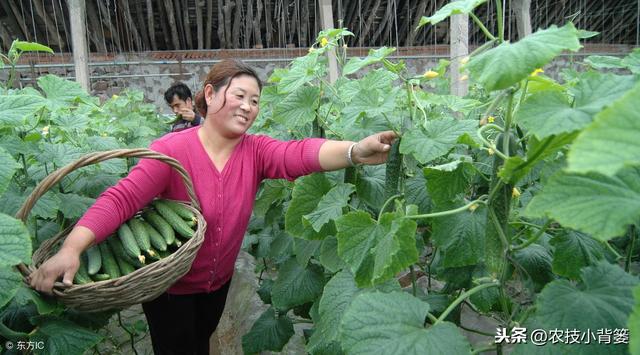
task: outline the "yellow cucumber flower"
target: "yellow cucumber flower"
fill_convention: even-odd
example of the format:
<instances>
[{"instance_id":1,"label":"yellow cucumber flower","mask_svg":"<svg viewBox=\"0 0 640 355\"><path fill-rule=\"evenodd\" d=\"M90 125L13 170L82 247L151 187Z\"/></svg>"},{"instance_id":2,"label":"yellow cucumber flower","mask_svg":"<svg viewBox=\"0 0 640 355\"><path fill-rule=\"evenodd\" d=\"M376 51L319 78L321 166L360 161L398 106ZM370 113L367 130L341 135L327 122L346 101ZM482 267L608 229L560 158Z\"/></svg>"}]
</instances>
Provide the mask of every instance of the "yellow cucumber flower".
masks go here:
<instances>
[{"instance_id":1,"label":"yellow cucumber flower","mask_svg":"<svg viewBox=\"0 0 640 355\"><path fill-rule=\"evenodd\" d=\"M427 70L423 75L424 78L431 79L435 78L439 76L439 73L435 71L431 70Z\"/></svg>"}]
</instances>

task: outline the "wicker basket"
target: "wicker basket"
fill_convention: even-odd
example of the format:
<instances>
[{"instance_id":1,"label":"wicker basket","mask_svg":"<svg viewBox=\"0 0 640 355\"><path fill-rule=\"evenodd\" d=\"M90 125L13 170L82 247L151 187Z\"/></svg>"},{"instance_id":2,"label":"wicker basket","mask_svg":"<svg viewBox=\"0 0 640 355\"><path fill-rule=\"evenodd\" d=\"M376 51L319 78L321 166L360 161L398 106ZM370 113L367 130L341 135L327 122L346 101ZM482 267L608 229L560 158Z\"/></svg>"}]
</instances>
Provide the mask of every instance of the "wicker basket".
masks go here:
<instances>
[{"instance_id":1,"label":"wicker basket","mask_svg":"<svg viewBox=\"0 0 640 355\"><path fill-rule=\"evenodd\" d=\"M188 194L191 200L191 205L183 204L193 212L197 219L197 229L193 237L189 239L176 251L167 257L138 269L127 275L114 279L78 285L67 286L60 282L55 282L53 292L63 304L80 311L94 312L112 309L120 309L156 298L184 275L188 272L200 246L204 240L206 225L194 192L191 179L177 160L147 149L121 149L89 154L68 165L53 172L40 182L18 211L16 218L24 221L39 198L64 177L75 169L110 159L131 157L156 159L164 162L176 169L183 179ZM32 266L21 264L17 267L26 279L34 270L55 253L55 249L70 232L71 227L42 243L32 256Z\"/></svg>"}]
</instances>

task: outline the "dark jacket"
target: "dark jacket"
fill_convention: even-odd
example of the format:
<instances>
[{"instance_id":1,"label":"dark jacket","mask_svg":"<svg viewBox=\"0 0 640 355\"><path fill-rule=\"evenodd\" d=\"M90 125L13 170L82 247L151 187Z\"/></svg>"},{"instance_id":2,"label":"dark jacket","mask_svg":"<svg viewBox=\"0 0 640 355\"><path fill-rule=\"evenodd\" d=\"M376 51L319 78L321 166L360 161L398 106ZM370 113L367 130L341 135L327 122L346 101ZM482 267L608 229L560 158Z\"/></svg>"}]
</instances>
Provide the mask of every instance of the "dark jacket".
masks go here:
<instances>
[{"instance_id":1,"label":"dark jacket","mask_svg":"<svg viewBox=\"0 0 640 355\"><path fill-rule=\"evenodd\" d=\"M172 132L176 132L189 128L197 126L203 123L204 119L198 114L196 113L193 121L189 121L182 119L177 120L176 122L172 124L171 131Z\"/></svg>"}]
</instances>

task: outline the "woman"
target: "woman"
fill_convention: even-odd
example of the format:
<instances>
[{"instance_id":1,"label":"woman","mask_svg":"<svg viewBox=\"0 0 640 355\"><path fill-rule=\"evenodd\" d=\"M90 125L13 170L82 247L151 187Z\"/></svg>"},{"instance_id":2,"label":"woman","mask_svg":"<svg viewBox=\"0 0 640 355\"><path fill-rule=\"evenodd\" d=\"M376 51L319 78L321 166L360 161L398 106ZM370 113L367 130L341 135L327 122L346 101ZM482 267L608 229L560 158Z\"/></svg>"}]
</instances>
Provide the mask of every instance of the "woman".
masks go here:
<instances>
[{"instance_id":1,"label":"woman","mask_svg":"<svg viewBox=\"0 0 640 355\"><path fill-rule=\"evenodd\" d=\"M240 249L260 182L266 178L285 178L290 180L313 172L336 170L356 164L379 164L386 161L390 145L396 136L393 132L383 132L368 137L357 143L313 138L284 142L265 136L246 134L258 114L262 85L254 70L239 61L225 60L213 66L206 79L203 90L196 96L196 107L206 119L203 125L165 136L154 141L149 148L177 159L189 173L208 226L204 241L189 272L158 298L142 305L148 321L155 354L208 354L210 337L217 325L223 309L236 258ZM50 293L55 280L61 276L65 284L71 284L79 265L79 255L93 244L101 242L121 224L156 197L160 197L184 201L188 200L185 188L178 174L167 165L156 160L142 159L132 171L115 186L105 191L78 222L58 252L33 273L30 280L31 286L40 291Z\"/></svg>"}]
</instances>

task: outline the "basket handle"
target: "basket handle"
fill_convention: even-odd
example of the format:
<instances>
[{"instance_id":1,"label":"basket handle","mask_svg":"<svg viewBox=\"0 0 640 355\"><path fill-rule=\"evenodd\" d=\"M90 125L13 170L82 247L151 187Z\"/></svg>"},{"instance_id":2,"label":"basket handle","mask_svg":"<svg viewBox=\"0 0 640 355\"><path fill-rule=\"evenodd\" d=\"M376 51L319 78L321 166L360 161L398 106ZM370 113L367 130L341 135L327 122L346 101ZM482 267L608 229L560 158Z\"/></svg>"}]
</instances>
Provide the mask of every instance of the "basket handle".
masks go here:
<instances>
[{"instance_id":1,"label":"basket handle","mask_svg":"<svg viewBox=\"0 0 640 355\"><path fill-rule=\"evenodd\" d=\"M73 171L79 168L115 158L126 158L130 157L155 159L164 162L174 168L182 178L186 187L186 191L194 208L201 210L194 191L192 180L182 165L175 159L158 152L143 148L138 148L134 149L119 149L107 151L91 153L84 156L51 173L40 182L27 198L16 214L16 218L26 222L27 217L39 198L45 194L51 187L59 182L66 176ZM18 268L25 277L30 274L29 268L23 264L19 264Z\"/></svg>"}]
</instances>

